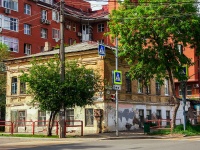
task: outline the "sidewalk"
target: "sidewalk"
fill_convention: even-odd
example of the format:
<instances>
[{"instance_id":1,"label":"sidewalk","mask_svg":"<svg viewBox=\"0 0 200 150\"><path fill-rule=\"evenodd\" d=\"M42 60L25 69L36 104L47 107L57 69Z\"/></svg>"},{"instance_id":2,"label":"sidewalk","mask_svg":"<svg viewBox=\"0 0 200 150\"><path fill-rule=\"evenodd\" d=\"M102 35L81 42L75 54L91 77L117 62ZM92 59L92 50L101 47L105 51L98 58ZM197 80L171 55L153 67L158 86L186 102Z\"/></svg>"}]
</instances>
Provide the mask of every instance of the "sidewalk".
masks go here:
<instances>
[{"instance_id":1,"label":"sidewalk","mask_svg":"<svg viewBox=\"0 0 200 150\"><path fill-rule=\"evenodd\" d=\"M179 134L173 135L150 135L145 133L144 135L144 131L143 129L139 129L137 130L123 131L119 131L118 134L118 136L116 136L116 132L101 133L97 134L87 135L85 135L81 138L98 138L103 140L107 139L111 140L114 139L160 139L177 138L185 137L182 135L177 135Z\"/></svg>"}]
</instances>

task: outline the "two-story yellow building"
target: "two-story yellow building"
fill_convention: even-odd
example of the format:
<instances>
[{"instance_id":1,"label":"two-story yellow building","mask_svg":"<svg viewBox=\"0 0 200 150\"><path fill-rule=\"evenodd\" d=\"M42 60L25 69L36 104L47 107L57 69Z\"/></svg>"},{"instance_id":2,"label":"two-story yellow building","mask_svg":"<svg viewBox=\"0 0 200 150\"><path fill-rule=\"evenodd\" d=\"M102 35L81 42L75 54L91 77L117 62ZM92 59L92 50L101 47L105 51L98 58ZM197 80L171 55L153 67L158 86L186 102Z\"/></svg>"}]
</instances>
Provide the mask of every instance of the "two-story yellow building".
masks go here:
<instances>
[{"instance_id":1,"label":"two-story yellow building","mask_svg":"<svg viewBox=\"0 0 200 150\"><path fill-rule=\"evenodd\" d=\"M66 120L79 120L83 121L83 133L88 134L111 131L115 131L116 121L115 113L116 109L116 104L111 99L111 95L116 92L112 89L112 71L115 70L115 58L114 49L106 45L106 56L103 57L98 55L98 43L94 42L83 42L85 43L76 44L65 48L65 55L67 60L75 60L89 68L97 69L103 79L109 82L104 87L104 91L100 91L94 95L94 104L83 108L77 107L66 110ZM131 129L136 129L143 126L144 119L170 119L173 113L173 105L170 101L169 81L165 79L164 85L160 86L155 80L150 81L150 86L145 89L139 79L138 80L132 81L127 75L129 67L123 60L119 59L119 70L122 71L122 78L123 82L120 92L119 90L118 113L119 130L126 130L126 124L128 123L132 124ZM46 51L39 53L18 58L15 58L5 61L7 68L7 82L6 105L6 121L10 121L14 122L14 132L32 132L32 125L29 123L35 122L34 132L45 132L45 125L49 116L49 112L42 112L36 107L31 105L30 103L32 99L31 95L26 94L26 84L20 82L19 76L21 75L21 70L25 70L27 71L30 66L30 62L34 57L46 60L53 57L60 52L57 50L49 51L50 47L47 44ZM80 127L69 127L65 132L80 132ZM177 118L181 117L182 112L178 110ZM9 132L10 128L8 126L5 131Z\"/></svg>"}]
</instances>

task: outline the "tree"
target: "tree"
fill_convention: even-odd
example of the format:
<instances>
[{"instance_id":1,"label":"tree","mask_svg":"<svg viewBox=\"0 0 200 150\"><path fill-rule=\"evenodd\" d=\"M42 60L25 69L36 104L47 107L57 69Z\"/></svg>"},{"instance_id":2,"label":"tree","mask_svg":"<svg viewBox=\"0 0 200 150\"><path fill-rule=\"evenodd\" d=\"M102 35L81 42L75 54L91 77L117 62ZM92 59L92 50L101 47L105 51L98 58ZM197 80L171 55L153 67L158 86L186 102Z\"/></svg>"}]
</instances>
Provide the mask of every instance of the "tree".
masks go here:
<instances>
[{"instance_id":1,"label":"tree","mask_svg":"<svg viewBox=\"0 0 200 150\"><path fill-rule=\"evenodd\" d=\"M10 54L9 50L8 52L8 48L5 44L1 43L0 44L0 108L1 116L4 120L5 116L5 110L6 94L6 81L5 66L3 62L3 60L9 58Z\"/></svg>"},{"instance_id":2,"label":"tree","mask_svg":"<svg viewBox=\"0 0 200 150\"><path fill-rule=\"evenodd\" d=\"M186 80L188 77L182 75L180 71L184 65L190 66L194 63L183 54L179 52L178 44L188 47L195 48L197 53L199 50L199 35L200 31L199 25L200 21L198 13L197 0L154 0L148 1L140 0L136 3L133 3L128 0L123 1L118 10L114 10L110 16L109 26L110 30L109 34L113 37L118 37L120 45L119 48L119 55L124 57L130 66L130 74L133 79L142 79L146 87L151 79L155 78L162 84L165 78L170 80L173 98L175 102L175 106L172 121L173 122L172 129L175 125L176 114L179 107L180 103L175 93L175 87L174 78L178 79L179 81Z\"/></svg>"},{"instance_id":3,"label":"tree","mask_svg":"<svg viewBox=\"0 0 200 150\"><path fill-rule=\"evenodd\" d=\"M57 56L55 59L51 59L46 62L42 62L42 60L35 60L30 63L33 65L29 68L29 72L25 72L20 76L20 80L27 83L29 87L28 93L30 93L34 98L32 102L34 105L38 105L39 109L45 111L50 111L50 115L48 127L48 136L52 135L52 128L54 124L55 117L62 107L62 102L65 108L71 108L75 106L84 106L88 104L93 104L93 97L95 93L100 90L101 86L101 81L100 76L91 69L87 69L83 66L79 66L76 61L66 62L66 69L65 78L64 82L61 82L60 75L60 62Z\"/></svg>"}]
</instances>

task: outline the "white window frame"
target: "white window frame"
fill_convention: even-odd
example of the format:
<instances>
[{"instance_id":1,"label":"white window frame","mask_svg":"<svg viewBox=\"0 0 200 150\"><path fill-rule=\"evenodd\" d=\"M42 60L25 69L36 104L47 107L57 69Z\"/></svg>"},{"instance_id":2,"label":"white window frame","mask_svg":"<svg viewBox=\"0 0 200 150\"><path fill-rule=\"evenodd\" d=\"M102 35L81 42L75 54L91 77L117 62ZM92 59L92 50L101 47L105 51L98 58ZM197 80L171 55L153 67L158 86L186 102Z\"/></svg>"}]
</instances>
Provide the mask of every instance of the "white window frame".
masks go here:
<instances>
[{"instance_id":1,"label":"white window frame","mask_svg":"<svg viewBox=\"0 0 200 150\"><path fill-rule=\"evenodd\" d=\"M103 23L101 23L97 25L97 32L104 32L104 28L105 28Z\"/></svg>"},{"instance_id":2,"label":"white window frame","mask_svg":"<svg viewBox=\"0 0 200 150\"><path fill-rule=\"evenodd\" d=\"M52 31L52 38L55 39L60 39L60 30L58 29L53 28Z\"/></svg>"},{"instance_id":3,"label":"white window frame","mask_svg":"<svg viewBox=\"0 0 200 150\"><path fill-rule=\"evenodd\" d=\"M140 79L138 79L137 82L138 93L143 93L143 87L142 80Z\"/></svg>"},{"instance_id":4,"label":"white window frame","mask_svg":"<svg viewBox=\"0 0 200 150\"><path fill-rule=\"evenodd\" d=\"M53 10L52 13L52 20L57 21L55 22L59 22L59 12L55 10Z\"/></svg>"},{"instance_id":5,"label":"white window frame","mask_svg":"<svg viewBox=\"0 0 200 150\"><path fill-rule=\"evenodd\" d=\"M8 46L10 51L14 52L18 52L19 50L19 43L18 39L5 36L1 36L3 37L0 36L0 43L1 42L7 45Z\"/></svg>"},{"instance_id":6,"label":"white window frame","mask_svg":"<svg viewBox=\"0 0 200 150\"><path fill-rule=\"evenodd\" d=\"M26 124L26 111L25 110L21 110L19 111L18 112L18 126L25 126Z\"/></svg>"},{"instance_id":7,"label":"white window frame","mask_svg":"<svg viewBox=\"0 0 200 150\"><path fill-rule=\"evenodd\" d=\"M18 11L18 0L2 0L1 3L2 1L2 6L5 8L10 9L16 11Z\"/></svg>"},{"instance_id":8,"label":"white window frame","mask_svg":"<svg viewBox=\"0 0 200 150\"><path fill-rule=\"evenodd\" d=\"M11 80L11 95L16 95L17 93L17 85L18 81L17 77L12 77Z\"/></svg>"},{"instance_id":9,"label":"white window frame","mask_svg":"<svg viewBox=\"0 0 200 150\"><path fill-rule=\"evenodd\" d=\"M31 25L27 24L24 24L24 34L29 35L31 35Z\"/></svg>"},{"instance_id":10,"label":"white window frame","mask_svg":"<svg viewBox=\"0 0 200 150\"><path fill-rule=\"evenodd\" d=\"M71 122L66 122L67 125L74 125L74 109L66 109L66 121L70 121Z\"/></svg>"},{"instance_id":11,"label":"white window frame","mask_svg":"<svg viewBox=\"0 0 200 150\"><path fill-rule=\"evenodd\" d=\"M24 14L31 15L31 6L28 4L24 4Z\"/></svg>"},{"instance_id":12,"label":"white window frame","mask_svg":"<svg viewBox=\"0 0 200 150\"><path fill-rule=\"evenodd\" d=\"M169 95L169 81L170 80L166 79L164 81L165 94L165 95Z\"/></svg>"},{"instance_id":13,"label":"white window frame","mask_svg":"<svg viewBox=\"0 0 200 150\"><path fill-rule=\"evenodd\" d=\"M41 30L41 38L47 39L47 29L43 28Z\"/></svg>"},{"instance_id":14,"label":"white window frame","mask_svg":"<svg viewBox=\"0 0 200 150\"><path fill-rule=\"evenodd\" d=\"M94 112L93 108L88 108L86 109L85 110L85 126L91 126L89 127L94 126Z\"/></svg>"},{"instance_id":15,"label":"white window frame","mask_svg":"<svg viewBox=\"0 0 200 150\"><path fill-rule=\"evenodd\" d=\"M46 111L43 111L39 110L38 113L38 126L46 126Z\"/></svg>"},{"instance_id":16,"label":"white window frame","mask_svg":"<svg viewBox=\"0 0 200 150\"><path fill-rule=\"evenodd\" d=\"M41 19L43 19L47 20L48 16L47 18L47 10L42 10L41 13Z\"/></svg>"},{"instance_id":17,"label":"white window frame","mask_svg":"<svg viewBox=\"0 0 200 150\"><path fill-rule=\"evenodd\" d=\"M25 43L24 46L24 52L26 55L30 55L31 53L31 44Z\"/></svg>"},{"instance_id":18,"label":"white window frame","mask_svg":"<svg viewBox=\"0 0 200 150\"><path fill-rule=\"evenodd\" d=\"M9 30L18 32L18 29L19 23L18 19L9 17L8 16L4 16L3 19L3 28Z\"/></svg>"}]
</instances>

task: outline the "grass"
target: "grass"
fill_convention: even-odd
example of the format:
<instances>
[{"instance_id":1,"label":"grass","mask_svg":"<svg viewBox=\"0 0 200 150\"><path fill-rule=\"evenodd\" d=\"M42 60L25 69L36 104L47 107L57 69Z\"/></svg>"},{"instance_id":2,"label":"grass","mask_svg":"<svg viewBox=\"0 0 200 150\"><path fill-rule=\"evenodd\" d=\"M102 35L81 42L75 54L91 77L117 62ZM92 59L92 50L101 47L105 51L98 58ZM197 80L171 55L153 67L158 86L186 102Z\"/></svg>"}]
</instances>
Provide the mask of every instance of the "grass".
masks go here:
<instances>
[{"instance_id":1,"label":"grass","mask_svg":"<svg viewBox=\"0 0 200 150\"><path fill-rule=\"evenodd\" d=\"M185 132L182 123L181 125L177 125L173 131L172 130L172 134L182 134L188 136L200 135L200 125L195 125L195 126L190 124L188 121L186 125L186 128ZM171 134L171 133L170 129L162 129L164 130L159 130L151 132L150 134L153 135L166 135Z\"/></svg>"}]
</instances>

